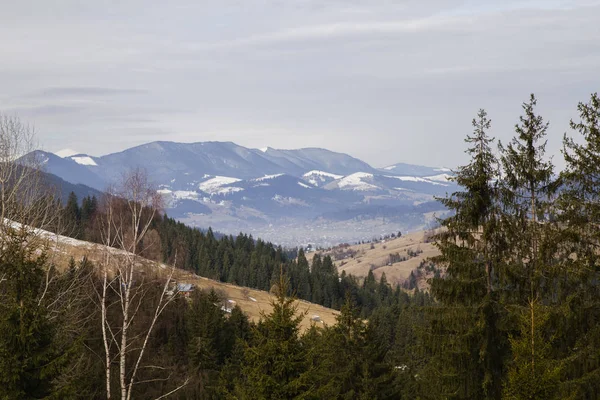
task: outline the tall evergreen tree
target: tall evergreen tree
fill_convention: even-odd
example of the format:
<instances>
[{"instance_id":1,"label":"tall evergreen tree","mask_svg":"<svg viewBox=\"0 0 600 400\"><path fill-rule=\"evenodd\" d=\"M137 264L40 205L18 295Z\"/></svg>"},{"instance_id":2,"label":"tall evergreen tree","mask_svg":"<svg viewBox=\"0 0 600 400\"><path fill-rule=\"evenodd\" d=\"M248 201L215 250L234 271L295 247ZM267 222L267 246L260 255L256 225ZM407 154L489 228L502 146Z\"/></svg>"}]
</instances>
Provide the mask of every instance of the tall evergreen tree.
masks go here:
<instances>
[{"instance_id":1,"label":"tall evergreen tree","mask_svg":"<svg viewBox=\"0 0 600 400\"><path fill-rule=\"evenodd\" d=\"M564 265L561 278L555 281L558 288L557 301L561 302L563 314L561 321L556 327L561 336L560 349L565 373L561 387L561 395L579 399L592 398L600 391L600 310L600 257L598 251L600 244L600 170L600 99L597 93L593 93L588 103L579 103L577 108L581 119L577 122L571 121L570 128L585 140L580 144L565 134L563 152L567 167L561 174L562 189L558 201L560 211L559 218L564 230L564 248L567 255L562 261ZM569 256L577 253L577 257Z\"/></svg>"},{"instance_id":2,"label":"tall evergreen tree","mask_svg":"<svg viewBox=\"0 0 600 400\"><path fill-rule=\"evenodd\" d=\"M233 395L238 398L249 399L291 399L306 396L309 386L306 374L308 370L308 357L299 334L299 327L304 315L298 314L297 307L294 303L295 299L286 295L289 283L282 273L272 304L274 310L264 318L253 331L251 344L244 351L241 373L236 383Z\"/></svg>"},{"instance_id":3,"label":"tall evergreen tree","mask_svg":"<svg viewBox=\"0 0 600 400\"><path fill-rule=\"evenodd\" d=\"M464 189L440 200L454 214L440 221L443 230L436 236L436 244L441 254L433 260L447 269L445 275L434 277L431 281L431 293L441 306L430 309L430 327L425 332L425 345L435 354L425 372L439 383L431 395L453 398L500 398L502 387L502 367L507 351L507 335L498 327L502 308L498 303L497 289L501 269L500 254L504 248L499 226L498 192L497 187L499 163L491 148L494 139L488 135L491 123L485 110L480 110L472 123L474 131L464 139L468 146L466 152L471 158L470 163L457 169L454 181Z\"/></svg>"},{"instance_id":4,"label":"tall evergreen tree","mask_svg":"<svg viewBox=\"0 0 600 400\"><path fill-rule=\"evenodd\" d=\"M547 291L551 289L545 276L556 264L553 246L548 246L553 235L553 226L549 217L553 213L552 204L556 183L553 179L553 164L546 159L545 153L548 124L534 111L538 101L532 93L529 102L523 104L524 114L515 128L516 135L506 147L501 145L503 172L502 200L505 211L504 217L506 236L509 240L510 257L507 261L511 284L504 293L515 312L519 328L511 339L513 358L508 374L508 381L505 393L511 398L546 398L547 393L552 393L558 374L548 352L549 335L544 332L549 310L551 296Z\"/></svg>"},{"instance_id":5,"label":"tall evergreen tree","mask_svg":"<svg viewBox=\"0 0 600 400\"><path fill-rule=\"evenodd\" d=\"M304 251L301 247L298 252L297 263L296 284L297 296L303 299L310 299L311 288L310 283L310 270L308 261Z\"/></svg>"},{"instance_id":6,"label":"tall evergreen tree","mask_svg":"<svg viewBox=\"0 0 600 400\"><path fill-rule=\"evenodd\" d=\"M39 398L48 396L52 393L53 379L60 374L61 360L53 345L54 334L56 330L49 317L47 310L40 300L44 279L44 268L47 268L45 251L40 255L36 255L36 249L25 244L30 237L25 228L3 230L2 247L0 254L0 275L2 282L0 293L0 398L20 399Z\"/></svg>"},{"instance_id":7,"label":"tall evergreen tree","mask_svg":"<svg viewBox=\"0 0 600 400\"><path fill-rule=\"evenodd\" d=\"M80 237L80 230L81 214L78 202L78 198L74 192L70 192L67 202L63 211L63 216L65 223L66 234L73 237L78 238Z\"/></svg>"}]
</instances>

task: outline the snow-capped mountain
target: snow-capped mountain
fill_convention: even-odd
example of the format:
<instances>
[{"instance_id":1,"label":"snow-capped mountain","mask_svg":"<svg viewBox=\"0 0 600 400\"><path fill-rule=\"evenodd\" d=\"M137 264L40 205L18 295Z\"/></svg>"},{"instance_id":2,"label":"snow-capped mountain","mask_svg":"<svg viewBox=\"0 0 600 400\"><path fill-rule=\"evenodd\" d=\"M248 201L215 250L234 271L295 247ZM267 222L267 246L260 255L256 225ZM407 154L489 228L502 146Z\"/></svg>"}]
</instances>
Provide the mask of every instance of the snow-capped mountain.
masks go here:
<instances>
[{"instance_id":1,"label":"snow-capped mountain","mask_svg":"<svg viewBox=\"0 0 600 400\"><path fill-rule=\"evenodd\" d=\"M343 176L317 170L312 170L302 175L302 179L312 185L318 187L322 187L335 180L343 178Z\"/></svg>"},{"instance_id":2,"label":"snow-capped mountain","mask_svg":"<svg viewBox=\"0 0 600 400\"><path fill-rule=\"evenodd\" d=\"M241 230L253 232L267 239L282 243L293 244L298 231L305 232L301 242L310 241L314 231L313 224L329 224L333 215L337 225L346 216L351 219L330 233L327 240L340 241L371 237L375 230L417 229L427 223L427 216L433 209L444 210L433 198L453 192L456 188L448 169L400 164L377 169L360 160L345 154L314 148L287 150L246 148L230 142L207 142L191 143L153 142L115 153L98 157L71 151L62 152L61 157L53 153L37 152L44 160L47 171L75 184L82 184L101 190L117 180L128 168L143 167L167 201L169 214L189 224L205 227L209 225L222 232L236 233ZM384 213L385 226L379 225L375 228L364 222Z\"/></svg>"}]
</instances>

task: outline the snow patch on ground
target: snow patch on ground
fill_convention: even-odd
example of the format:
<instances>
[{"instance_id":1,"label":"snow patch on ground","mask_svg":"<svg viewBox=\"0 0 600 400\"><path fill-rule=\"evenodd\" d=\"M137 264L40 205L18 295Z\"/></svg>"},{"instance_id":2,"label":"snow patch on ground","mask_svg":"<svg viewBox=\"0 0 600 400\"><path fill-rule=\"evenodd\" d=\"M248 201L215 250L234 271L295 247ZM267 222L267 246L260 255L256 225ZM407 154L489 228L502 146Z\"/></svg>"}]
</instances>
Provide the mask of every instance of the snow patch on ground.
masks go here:
<instances>
[{"instance_id":1,"label":"snow patch on ground","mask_svg":"<svg viewBox=\"0 0 600 400\"><path fill-rule=\"evenodd\" d=\"M96 162L90 157L88 156L71 156L70 158L77 163L81 165L93 166L97 166Z\"/></svg>"}]
</instances>

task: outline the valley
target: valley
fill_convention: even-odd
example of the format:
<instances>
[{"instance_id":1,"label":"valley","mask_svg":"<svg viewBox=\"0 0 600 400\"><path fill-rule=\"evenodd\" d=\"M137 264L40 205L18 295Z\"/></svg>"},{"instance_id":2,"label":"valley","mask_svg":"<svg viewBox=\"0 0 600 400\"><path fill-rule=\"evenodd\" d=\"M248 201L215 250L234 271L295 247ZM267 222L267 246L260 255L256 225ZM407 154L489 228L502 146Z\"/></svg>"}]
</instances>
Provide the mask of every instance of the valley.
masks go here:
<instances>
[{"instance_id":1,"label":"valley","mask_svg":"<svg viewBox=\"0 0 600 400\"><path fill-rule=\"evenodd\" d=\"M451 174L447 168L425 167L401 163L378 169L349 155L316 148L292 150L262 149L249 149L230 142L203 142L193 143L153 142L101 157L79 154L60 153L63 157L47 152L38 151L34 154L43 161L45 171L73 184L85 185L100 192L119 179L124 172L132 168L144 168L165 201L167 214L189 225L203 229L210 227L225 234L236 234L242 231L282 245L292 247L310 244L318 246L332 246L340 243L368 240L396 231L419 231L431 225L431 215L443 216L446 210L435 200L435 196L443 196L456 190L456 185L450 180Z\"/></svg>"}]
</instances>

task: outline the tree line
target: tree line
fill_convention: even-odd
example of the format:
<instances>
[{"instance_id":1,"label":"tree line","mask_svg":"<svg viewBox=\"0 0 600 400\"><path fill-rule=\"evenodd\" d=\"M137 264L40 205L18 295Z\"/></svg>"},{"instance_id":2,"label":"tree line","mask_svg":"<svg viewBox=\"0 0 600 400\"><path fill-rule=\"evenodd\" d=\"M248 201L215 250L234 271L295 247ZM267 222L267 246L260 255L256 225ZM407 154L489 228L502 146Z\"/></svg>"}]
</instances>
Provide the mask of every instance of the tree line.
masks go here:
<instances>
[{"instance_id":1,"label":"tree line","mask_svg":"<svg viewBox=\"0 0 600 400\"><path fill-rule=\"evenodd\" d=\"M261 290L268 291L278 282L281 269L290 278L289 295L294 295L301 299L339 310L344 303L346 292L350 292L363 317L368 317L376 306L386 302L389 292L400 289L399 284L391 289L384 274L377 282L371 270L365 280L343 273L339 274L330 256L316 254L309 263L304 249L286 249L242 233L236 236L217 234L210 228L205 232L177 221L165 214L156 214L149 224L149 229L140 244L140 255L149 259L178 267L215 280ZM99 243L103 242L100 225L106 214L102 201L92 196L84 197L80 203L75 193L71 192L66 203L62 208L62 232L74 238ZM126 200L115 200L125 204Z\"/></svg>"}]
</instances>

